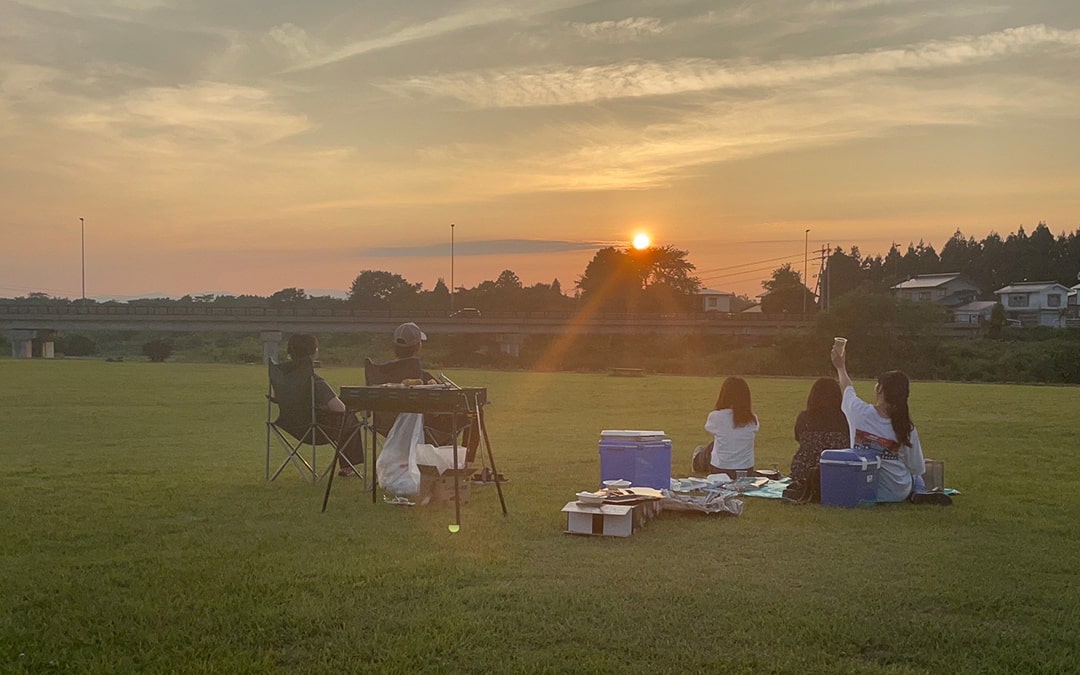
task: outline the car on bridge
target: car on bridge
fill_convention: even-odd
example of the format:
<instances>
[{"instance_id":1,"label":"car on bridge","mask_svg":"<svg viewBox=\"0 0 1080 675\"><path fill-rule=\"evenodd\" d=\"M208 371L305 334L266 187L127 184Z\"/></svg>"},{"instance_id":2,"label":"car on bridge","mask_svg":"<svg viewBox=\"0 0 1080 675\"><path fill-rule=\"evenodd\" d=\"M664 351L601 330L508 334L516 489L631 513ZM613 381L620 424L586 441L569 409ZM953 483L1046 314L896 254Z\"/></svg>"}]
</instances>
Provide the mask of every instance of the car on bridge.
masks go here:
<instances>
[{"instance_id":1,"label":"car on bridge","mask_svg":"<svg viewBox=\"0 0 1080 675\"><path fill-rule=\"evenodd\" d=\"M482 315L479 309L468 307L450 313L449 318L457 318L461 319L470 318L478 318Z\"/></svg>"}]
</instances>

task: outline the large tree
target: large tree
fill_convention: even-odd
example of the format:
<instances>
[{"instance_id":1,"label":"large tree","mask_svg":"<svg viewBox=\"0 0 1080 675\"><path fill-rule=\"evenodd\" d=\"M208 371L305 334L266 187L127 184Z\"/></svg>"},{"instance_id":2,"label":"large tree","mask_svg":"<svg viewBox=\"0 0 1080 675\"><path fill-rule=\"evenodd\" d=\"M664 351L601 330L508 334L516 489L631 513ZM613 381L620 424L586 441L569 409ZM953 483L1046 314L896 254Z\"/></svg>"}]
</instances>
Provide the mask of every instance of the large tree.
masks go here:
<instances>
[{"instance_id":1,"label":"large tree","mask_svg":"<svg viewBox=\"0 0 1080 675\"><path fill-rule=\"evenodd\" d=\"M761 309L763 313L780 313L801 314L804 310L809 313L818 310L813 294L802 282L800 273L792 268L789 263L773 271L771 279L764 281L762 285L766 292L762 299Z\"/></svg>"},{"instance_id":2,"label":"large tree","mask_svg":"<svg viewBox=\"0 0 1080 675\"><path fill-rule=\"evenodd\" d=\"M269 296L268 303L272 305L293 305L302 303L308 299L308 296L303 289L291 287L282 289Z\"/></svg>"},{"instance_id":3,"label":"large tree","mask_svg":"<svg viewBox=\"0 0 1080 675\"><path fill-rule=\"evenodd\" d=\"M355 307L362 309L389 309L393 307L403 308L412 306L422 286L420 283L412 284L400 275L384 271L364 270L353 281L349 291L348 302Z\"/></svg>"},{"instance_id":4,"label":"large tree","mask_svg":"<svg viewBox=\"0 0 1080 675\"><path fill-rule=\"evenodd\" d=\"M582 301L597 308L612 311L675 311L689 308L693 302L693 296L701 287L700 280L691 274L696 267L686 259L687 252L668 246L637 250L608 247L598 251L577 283Z\"/></svg>"}]
</instances>

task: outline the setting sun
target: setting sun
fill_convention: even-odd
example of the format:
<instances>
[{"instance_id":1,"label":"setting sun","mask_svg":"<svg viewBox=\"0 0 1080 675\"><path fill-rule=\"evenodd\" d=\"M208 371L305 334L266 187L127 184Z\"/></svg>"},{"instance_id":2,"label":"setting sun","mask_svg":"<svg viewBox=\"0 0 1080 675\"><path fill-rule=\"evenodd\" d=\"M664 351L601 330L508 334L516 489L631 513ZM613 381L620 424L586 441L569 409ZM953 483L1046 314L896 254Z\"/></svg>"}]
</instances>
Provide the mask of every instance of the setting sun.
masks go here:
<instances>
[{"instance_id":1,"label":"setting sun","mask_svg":"<svg viewBox=\"0 0 1080 675\"><path fill-rule=\"evenodd\" d=\"M642 250L648 248L651 242L648 234L644 233L639 233L633 236L632 244L635 249Z\"/></svg>"}]
</instances>

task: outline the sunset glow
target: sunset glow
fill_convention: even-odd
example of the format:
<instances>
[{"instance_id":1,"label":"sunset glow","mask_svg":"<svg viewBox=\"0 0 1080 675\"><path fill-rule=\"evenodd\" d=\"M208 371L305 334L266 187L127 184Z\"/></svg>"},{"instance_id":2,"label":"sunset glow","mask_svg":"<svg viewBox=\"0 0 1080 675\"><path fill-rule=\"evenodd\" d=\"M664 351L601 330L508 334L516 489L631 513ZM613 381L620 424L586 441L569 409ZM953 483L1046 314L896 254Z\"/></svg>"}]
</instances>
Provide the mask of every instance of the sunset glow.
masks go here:
<instances>
[{"instance_id":1,"label":"sunset glow","mask_svg":"<svg viewBox=\"0 0 1080 675\"><path fill-rule=\"evenodd\" d=\"M81 295L83 252L87 297L223 293L268 295L283 288L342 293L364 269L391 271L430 290L440 278L469 288L511 269L526 285L558 279L568 289L598 251L629 238L636 249L658 240L686 252L706 288L756 295L774 268L831 245L872 255L923 241L939 250L957 229L976 239L1044 221L1056 233L1080 227L1080 77L1080 2L984 3L983 12L951 0L883 0L594 3L582 0L265 3L204 0L0 0L0 232L0 298L38 293L71 298Z\"/></svg>"},{"instance_id":2,"label":"sunset glow","mask_svg":"<svg viewBox=\"0 0 1080 675\"><path fill-rule=\"evenodd\" d=\"M642 250L647 248L651 245L651 240L648 234L644 233L636 233L633 238L632 244L634 249Z\"/></svg>"}]
</instances>

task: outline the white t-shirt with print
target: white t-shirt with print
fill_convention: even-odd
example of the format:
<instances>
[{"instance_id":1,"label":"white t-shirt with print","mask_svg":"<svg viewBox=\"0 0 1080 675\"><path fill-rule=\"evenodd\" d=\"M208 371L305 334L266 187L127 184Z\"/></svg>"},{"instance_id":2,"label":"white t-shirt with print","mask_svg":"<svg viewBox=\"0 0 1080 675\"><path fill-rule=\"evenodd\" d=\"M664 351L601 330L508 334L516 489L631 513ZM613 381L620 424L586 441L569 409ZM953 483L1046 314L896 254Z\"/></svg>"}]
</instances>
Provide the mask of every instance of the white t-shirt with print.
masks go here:
<instances>
[{"instance_id":1,"label":"white t-shirt with print","mask_svg":"<svg viewBox=\"0 0 1080 675\"><path fill-rule=\"evenodd\" d=\"M842 409L849 422L852 449L860 453L881 458L881 469L877 472L876 499L882 502L897 502L906 500L913 490L913 477L921 476L925 470L925 462L917 430L912 427L909 446L901 446L892 427L890 419L882 417L872 405L861 400L855 393L853 387L849 386L843 392Z\"/></svg>"},{"instance_id":2,"label":"white t-shirt with print","mask_svg":"<svg viewBox=\"0 0 1080 675\"><path fill-rule=\"evenodd\" d=\"M752 468L755 462L754 447L755 436L760 427L756 420L742 427L734 427L733 410L727 409L710 411L704 429L714 437L714 445L710 460L712 466L724 469L740 470Z\"/></svg>"}]
</instances>

